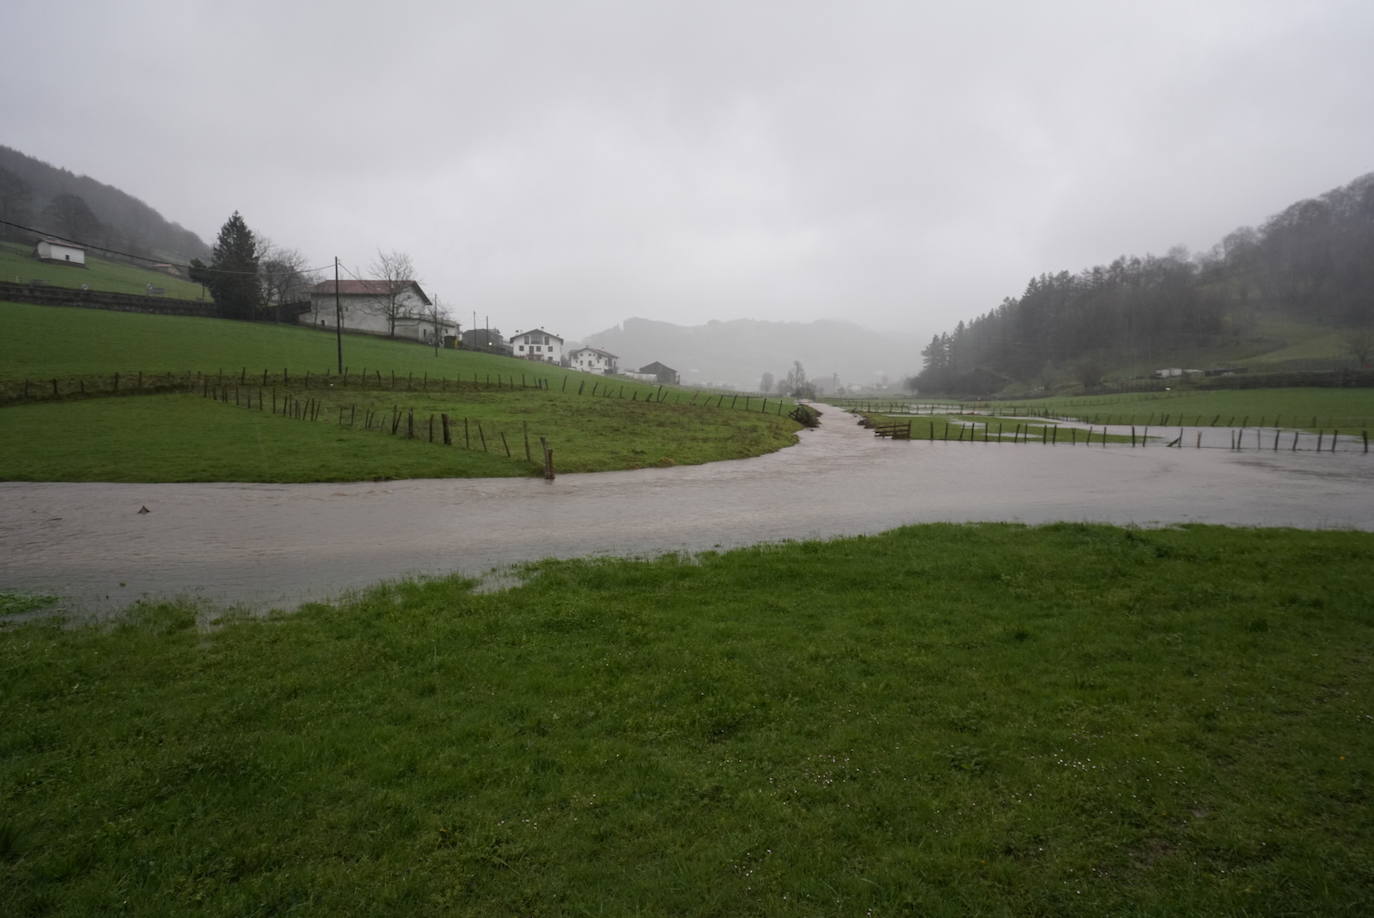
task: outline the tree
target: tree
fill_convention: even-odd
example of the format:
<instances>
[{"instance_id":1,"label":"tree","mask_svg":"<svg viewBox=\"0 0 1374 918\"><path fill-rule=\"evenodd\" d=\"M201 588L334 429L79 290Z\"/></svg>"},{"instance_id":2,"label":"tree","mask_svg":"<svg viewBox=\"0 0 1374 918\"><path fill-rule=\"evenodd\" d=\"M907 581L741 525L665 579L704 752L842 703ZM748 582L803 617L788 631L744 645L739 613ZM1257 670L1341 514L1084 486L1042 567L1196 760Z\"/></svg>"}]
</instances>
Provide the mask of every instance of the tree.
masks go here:
<instances>
[{"instance_id":1,"label":"tree","mask_svg":"<svg viewBox=\"0 0 1374 918\"><path fill-rule=\"evenodd\" d=\"M766 394L773 391L775 380L774 375L770 372L763 372L759 386L759 391Z\"/></svg>"},{"instance_id":2,"label":"tree","mask_svg":"<svg viewBox=\"0 0 1374 918\"><path fill-rule=\"evenodd\" d=\"M809 382L807 375L800 361L794 361L793 367L786 374L779 387L785 394L795 398L801 398L814 399L816 395L814 386Z\"/></svg>"},{"instance_id":3,"label":"tree","mask_svg":"<svg viewBox=\"0 0 1374 918\"><path fill-rule=\"evenodd\" d=\"M397 251L387 253L379 250L377 258L370 266L371 275L378 285L379 289L373 308L376 313L387 320L389 337L394 337L395 326L398 319L417 316L414 311L417 307L410 298L403 295L411 284L415 283L413 262L408 254Z\"/></svg>"},{"instance_id":4,"label":"tree","mask_svg":"<svg viewBox=\"0 0 1374 918\"><path fill-rule=\"evenodd\" d=\"M259 255L257 241L239 213L235 211L221 228L213 249L210 263L206 265L198 259L192 259L190 277L208 288L222 316L229 318L250 319L254 317L262 295L259 274Z\"/></svg>"},{"instance_id":5,"label":"tree","mask_svg":"<svg viewBox=\"0 0 1374 918\"><path fill-rule=\"evenodd\" d=\"M61 236L70 241L94 245L98 245L104 242L105 227L90 208L84 199L77 195L64 193L54 197L43 209L42 217L48 231Z\"/></svg>"},{"instance_id":6,"label":"tree","mask_svg":"<svg viewBox=\"0 0 1374 918\"><path fill-rule=\"evenodd\" d=\"M0 167L0 220L26 225L32 224L32 188L24 179L7 169ZM24 239L31 238L24 231L12 226L0 225L0 239Z\"/></svg>"},{"instance_id":7,"label":"tree","mask_svg":"<svg viewBox=\"0 0 1374 918\"><path fill-rule=\"evenodd\" d=\"M302 272L307 262L305 256L297 250L277 246L264 238L258 238L259 270L263 301L265 305L274 307L304 299L310 284L309 280Z\"/></svg>"},{"instance_id":8,"label":"tree","mask_svg":"<svg viewBox=\"0 0 1374 918\"><path fill-rule=\"evenodd\" d=\"M1371 358L1374 354L1374 328L1355 328L1346 332L1344 339L1344 348L1354 359L1358 368L1364 368L1369 366Z\"/></svg>"}]
</instances>

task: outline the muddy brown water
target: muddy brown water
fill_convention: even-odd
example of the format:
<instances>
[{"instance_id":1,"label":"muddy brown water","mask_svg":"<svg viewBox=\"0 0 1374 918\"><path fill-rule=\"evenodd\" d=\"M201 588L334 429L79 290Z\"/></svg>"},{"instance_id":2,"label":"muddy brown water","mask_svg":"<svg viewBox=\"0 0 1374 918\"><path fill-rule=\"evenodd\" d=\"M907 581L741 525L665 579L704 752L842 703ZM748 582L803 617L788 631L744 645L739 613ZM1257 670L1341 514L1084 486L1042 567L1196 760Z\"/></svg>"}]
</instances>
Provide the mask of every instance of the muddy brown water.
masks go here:
<instances>
[{"instance_id":1,"label":"muddy brown water","mask_svg":"<svg viewBox=\"0 0 1374 918\"><path fill-rule=\"evenodd\" d=\"M68 610L101 615L143 597L190 595L218 604L260 608L289 607L404 575L483 572L546 557L637 556L727 548L762 542L873 533L910 523L941 521L1094 521L1147 526L1195 522L1237 525L1374 529L1374 456L1353 452L1329 453L1064 446L878 440L838 409L824 407L823 426L801 433L798 445L763 457L688 467L559 476L553 483L537 479L406 480L377 483L280 485L227 484L0 483L0 589L59 594Z\"/></svg>"}]
</instances>

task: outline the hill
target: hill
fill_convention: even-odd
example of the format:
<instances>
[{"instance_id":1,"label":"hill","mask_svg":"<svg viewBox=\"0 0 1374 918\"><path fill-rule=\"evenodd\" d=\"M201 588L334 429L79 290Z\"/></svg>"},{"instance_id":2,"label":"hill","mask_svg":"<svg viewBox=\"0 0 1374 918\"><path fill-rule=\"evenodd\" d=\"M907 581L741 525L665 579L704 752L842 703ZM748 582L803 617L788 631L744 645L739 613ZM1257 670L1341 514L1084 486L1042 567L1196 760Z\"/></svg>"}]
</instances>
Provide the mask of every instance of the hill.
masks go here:
<instances>
[{"instance_id":1,"label":"hill","mask_svg":"<svg viewBox=\"0 0 1374 918\"><path fill-rule=\"evenodd\" d=\"M825 320L804 323L753 320L713 321L693 327L639 318L629 318L620 325L589 336L586 343L619 354L621 366L632 369L658 360L679 370L683 383L716 385L738 389L755 389L765 371L780 379L799 360L824 392L840 385L872 386L889 377L896 379L910 364L915 342L871 331L849 322Z\"/></svg>"},{"instance_id":2,"label":"hill","mask_svg":"<svg viewBox=\"0 0 1374 918\"><path fill-rule=\"evenodd\" d=\"M162 289L165 296L184 299L204 299L205 293L201 285L164 272L125 262L113 261L87 253L85 268L43 262L35 258L30 245L12 242L0 242L0 281L23 283L38 279L48 286L79 288L85 285L88 289L140 295L147 293L149 286Z\"/></svg>"},{"instance_id":3,"label":"hill","mask_svg":"<svg viewBox=\"0 0 1374 918\"><path fill-rule=\"evenodd\" d=\"M194 233L167 219L150 206L122 190L31 157L15 149L0 145L0 220L35 227L42 231L140 256L183 263L209 254L209 247ZM0 225L0 239L27 241L31 236Z\"/></svg>"},{"instance_id":4,"label":"hill","mask_svg":"<svg viewBox=\"0 0 1374 918\"><path fill-rule=\"evenodd\" d=\"M1374 172L1314 198L1297 202L1255 228L1241 226L1207 253L1194 256L1178 248L1163 256L1126 257L1076 273L1065 271L1032 277L1023 293L951 332L937 336L923 349L924 369L914 381L922 391L985 394L1052 387L1069 378L1089 388L1110 377L1121 379L1144 375L1154 368L1260 363L1273 370L1333 369L1370 361L1374 305L1374 179Z\"/></svg>"}]
</instances>

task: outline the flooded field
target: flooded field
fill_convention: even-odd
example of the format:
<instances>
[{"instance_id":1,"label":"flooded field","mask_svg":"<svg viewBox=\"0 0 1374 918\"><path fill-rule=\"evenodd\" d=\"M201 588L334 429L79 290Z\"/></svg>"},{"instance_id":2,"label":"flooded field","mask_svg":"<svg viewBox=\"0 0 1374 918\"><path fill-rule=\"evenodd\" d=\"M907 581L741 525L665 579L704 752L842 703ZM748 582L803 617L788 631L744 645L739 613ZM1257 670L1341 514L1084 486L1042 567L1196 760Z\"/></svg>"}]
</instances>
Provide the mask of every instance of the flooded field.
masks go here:
<instances>
[{"instance_id":1,"label":"flooded field","mask_svg":"<svg viewBox=\"0 0 1374 918\"><path fill-rule=\"evenodd\" d=\"M97 613L122 607L142 596L190 595L255 608L291 606L406 574L481 573L512 563L543 558L710 550L759 542L871 533L910 523L941 521L1090 521L1152 525L1197 522L1237 525L1374 529L1374 457L1358 452L1148 448L879 440L838 409L827 408L821 428L802 432L799 445L768 456L701 466L561 476L551 483L538 479L418 480L337 485L0 483L0 588L58 594L70 608Z\"/></svg>"}]
</instances>

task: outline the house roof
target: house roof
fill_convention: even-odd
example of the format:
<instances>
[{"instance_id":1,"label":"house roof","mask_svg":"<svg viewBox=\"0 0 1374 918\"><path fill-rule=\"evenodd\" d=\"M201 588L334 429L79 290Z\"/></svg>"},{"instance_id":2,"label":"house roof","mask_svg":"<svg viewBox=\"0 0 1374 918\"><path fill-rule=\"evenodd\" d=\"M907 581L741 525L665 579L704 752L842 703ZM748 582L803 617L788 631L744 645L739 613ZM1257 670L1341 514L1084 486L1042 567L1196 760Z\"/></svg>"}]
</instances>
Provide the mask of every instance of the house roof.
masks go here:
<instances>
[{"instance_id":1,"label":"house roof","mask_svg":"<svg viewBox=\"0 0 1374 918\"><path fill-rule=\"evenodd\" d=\"M391 291L391 286L387 281L364 279L360 280L347 279L338 281L338 291L340 295L373 296L387 296ZM413 288L425 305L431 305L431 301L416 281L411 280L399 281L402 290ZM318 283L311 288L311 294L333 295L335 291L335 281L329 280Z\"/></svg>"},{"instance_id":2,"label":"house roof","mask_svg":"<svg viewBox=\"0 0 1374 918\"><path fill-rule=\"evenodd\" d=\"M569 357L585 351L594 353L610 359L618 359L618 355L609 352L598 348L587 346L583 346L569 352Z\"/></svg>"},{"instance_id":3,"label":"house roof","mask_svg":"<svg viewBox=\"0 0 1374 918\"><path fill-rule=\"evenodd\" d=\"M84 246L55 237L43 237L38 241L75 249L84 250Z\"/></svg>"},{"instance_id":4,"label":"house roof","mask_svg":"<svg viewBox=\"0 0 1374 918\"><path fill-rule=\"evenodd\" d=\"M555 339L560 342L565 341L562 337L558 335L540 328L535 328L512 335L511 340L524 337L533 334L543 334Z\"/></svg>"},{"instance_id":5,"label":"house roof","mask_svg":"<svg viewBox=\"0 0 1374 918\"><path fill-rule=\"evenodd\" d=\"M655 373L664 371L671 372L677 372L672 368L660 362L656 361L640 368L639 372L646 373Z\"/></svg>"}]
</instances>

